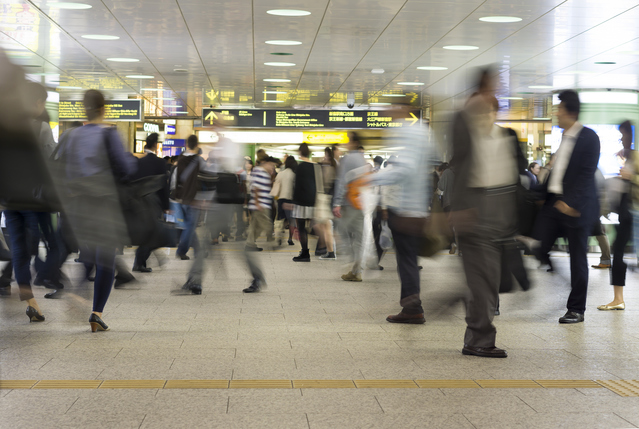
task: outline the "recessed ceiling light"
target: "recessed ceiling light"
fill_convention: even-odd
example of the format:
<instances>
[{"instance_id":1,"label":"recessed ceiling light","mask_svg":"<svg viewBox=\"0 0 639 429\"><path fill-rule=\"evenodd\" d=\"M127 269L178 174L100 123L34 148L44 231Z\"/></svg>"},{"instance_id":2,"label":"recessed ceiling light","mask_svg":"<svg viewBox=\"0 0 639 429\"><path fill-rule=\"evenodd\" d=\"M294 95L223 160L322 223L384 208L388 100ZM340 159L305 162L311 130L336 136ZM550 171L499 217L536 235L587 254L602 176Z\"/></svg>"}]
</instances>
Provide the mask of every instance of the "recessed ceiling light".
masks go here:
<instances>
[{"instance_id":1,"label":"recessed ceiling light","mask_svg":"<svg viewBox=\"0 0 639 429\"><path fill-rule=\"evenodd\" d=\"M551 89L554 87L551 85L530 85L532 86L528 86L528 88L533 89Z\"/></svg>"},{"instance_id":2,"label":"recessed ceiling light","mask_svg":"<svg viewBox=\"0 0 639 429\"><path fill-rule=\"evenodd\" d=\"M470 45L447 45L449 46L444 46L443 49L452 50L457 50L461 51L468 50L475 50L479 49L479 47Z\"/></svg>"},{"instance_id":3,"label":"recessed ceiling light","mask_svg":"<svg viewBox=\"0 0 639 429\"><path fill-rule=\"evenodd\" d=\"M274 10L268 10L267 13L272 15L281 16L307 16L311 14L311 12L309 11L300 10L284 9L276 9Z\"/></svg>"},{"instance_id":4,"label":"recessed ceiling light","mask_svg":"<svg viewBox=\"0 0 639 429\"><path fill-rule=\"evenodd\" d=\"M595 64L600 65L612 65L616 64L616 62L610 61L597 61L599 62L595 62Z\"/></svg>"},{"instance_id":5,"label":"recessed ceiling light","mask_svg":"<svg viewBox=\"0 0 639 429\"><path fill-rule=\"evenodd\" d=\"M273 55L281 56L285 56L294 55L291 53L279 52L276 52L272 53L269 54Z\"/></svg>"},{"instance_id":6,"label":"recessed ceiling light","mask_svg":"<svg viewBox=\"0 0 639 429\"><path fill-rule=\"evenodd\" d=\"M407 95L403 94L382 94L382 96L387 97L404 97Z\"/></svg>"},{"instance_id":7,"label":"recessed ceiling light","mask_svg":"<svg viewBox=\"0 0 639 429\"><path fill-rule=\"evenodd\" d=\"M283 67L291 67L296 65L295 63L283 62L266 62L263 64L268 66Z\"/></svg>"},{"instance_id":8,"label":"recessed ceiling light","mask_svg":"<svg viewBox=\"0 0 639 429\"><path fill-rule=\"evenodd\" d=\"M371 73L376 74L382 74L386 71L383 69L373 69L372 68Z\"/></svg>"},{"instance_id":9,"label":"recessed ceiling light","mask_svg":"<svg viewBox=\"0 0 639 429\"><path fill-rule=\"evenodd\" d=\"M155 77L152 75L127 75L126 78L137 79L152 79Z\"/></svg>"},{"instance_id":10,"label":"recessed ceiling light","mask_svg":"<svg viewBox=\"0 0 639 429\"><path fill-rule=\"evenodd\" d=\"M425 84L422 82L397 82L398 85L407 85L420 86Z\"/></svg>"},{"instance_id":11,"label":"recessed ceiling light","mask_svg":"<svg viewBox=\"0 0 639 429\"><path fill-rule=\"evenodd\" d=\"M107 58L107 61L118 62L137 62L141 61L139 59L131 58Z\"/></svg>"},{"instance_id":12,"label":"recessed ceiling light","mask_svg":"<svg viewBox=\"0 0 639 429\"><path fill-rule=\"evenodd\" d=\"M186 114L190 112L186 111L176 111L173 113L180 114Z\"/></svg>"},{"instance_id":13,"label":"recessed ceiling light","mask_svg":"<svg viewBox=\"0 0 639 429\"><path fill-rule=\"evenodd\" d=\"M524 98L520 97L498 97L499 99L504 100L521 100Z\"/></svg>"},{"instance_id":14,"label":"recessed ceiling light","mask_svg":"<svg viewBox=\"0 0 639 429\"><path fill-rule=\"evenodd\" d=\"M391 105L391 103L383 102L372 102L370 103L369 104L369 105L373 105L377 106L384 105Z\"/></svg>"},{"instance_id":15,"label":"recessed ceiling light","mask_svg":"<svg viewBox=\"0 0 639 429\"><path fill-rule=\"evenodd\" d=\"M551 120L551 118L535 117L537 118L531 118L534 120Z\"/></svg>"},{"instance_id":16,"label":"recessed ceiling light","mask_svg":"<svg viewBox=\"0 0 639 429\"><path fill-rule=\"evenodd\" d=\"M286 92L284 91L263 91L264 94L286 94Z\"/></svg>"},{"instance_id":17,"label":"recessed ceiling light","mask_svg":"<svg viewBox=\"0 0 639 429\"><path fill-rule=\"evenodd\" d=\"M423 70L438 71L445 70L449 69L447 67L433 66L421 66L416 68L419 70Z\"/></svg>"},{"instance_id":18,"label":"recessed ceiling light","mask_svg":"<svg viewBox=\"0 0 639 429\"><path fill-rule=\"evenodd\" d=\"M59 90L82 90L83 88L83 87L65 86L60 86L56 88Z\"/></svg>"},{"instance_id":19,"label":"recessed ceiling light","mask_svg":"<svg viewBox=\"0 0 639 429\"><path fill-rule=\"evenodd\" d=\"M52 8L63 9L77 9L75 10L84 9L88 9L92 8L92 6L87 4L80 3L66 2L47 2L47 5Z\"/></svg>"},{"instance_id":20,"label":"recessed ceiling light","mask_svg":"<svg viewBox=\"0 0 639 429\"><path fill-rule=\"evenodd\" d=\"M281 100L263 100L264 103L282 103L285 101Z\"/></svg>"},{"instance_id":21,"label":"recessed ceiling light","mask_svg":"<svg viewBox=\"0 0 639 429\"><path fill-rule=\"evenodd\" d=\"M159 97L161 98L151 98L154 100L174 100L177 98L163 98Z\"/></svg>"},{"instance_id":22,"label":"recessed ceiling light","mask_svg":"<svg viewBox=\"0 0 639 429\"><path fill-rule=\"evenodd\" d=\"M270 40L265 42L266 44L277 45L285 46L300 45L303 43L299 41L285 40Z\"/></svg>"},{"instance_id":23,"label":"recessed ceiling light","mask_svg":"<svg viewBox=\"0 0 639 429\"><path fill-rule=\"evenodd\" d=\"M121 38L119 36L105 35L82 35L81 37L86 39L97 40L117 40Z\"/></svg>"},{"instance_id":24,"label":"recessed ceiling light","mask_svg":"<svg viewBox=\"0 0 639 429\"><path fill-rule=\"evenodd\" d=\"M479 20L484 22L499 23L509 23L522 21L522 18L511 16L489 16L485 17L479 18Z\"/></svg>"},{"instance_id":25,"label":"recessed ceiling light","mask_svg":"<svg viewBox=\"0 0 639 429\"><path fill-rule=\"evenodd\" d=\"M263 79L263 81L268 82L291 82L291 80L289 79L285 79L269 78L265 78L267 79Z\"/></svg>"}]
</instances>

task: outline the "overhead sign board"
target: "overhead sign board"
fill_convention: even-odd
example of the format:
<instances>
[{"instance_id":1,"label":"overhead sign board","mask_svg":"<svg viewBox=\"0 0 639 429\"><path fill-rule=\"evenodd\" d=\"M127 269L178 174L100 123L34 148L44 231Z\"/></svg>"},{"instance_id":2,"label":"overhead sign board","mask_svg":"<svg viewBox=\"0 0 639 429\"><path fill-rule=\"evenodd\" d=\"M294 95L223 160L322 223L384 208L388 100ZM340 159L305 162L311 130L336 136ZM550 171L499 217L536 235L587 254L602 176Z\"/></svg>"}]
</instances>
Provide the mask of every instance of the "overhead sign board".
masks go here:
<instances>
[{"instance_id":1,"label":"overhead sign board","mask_svg":"<svg viewBox=\"0 0 639 429\"><path fill-rule=\"evenodd\" d=\"M163 147L185 147L185 139L165 139L163 143Z\"/></svg>"},{"instance_id":2,"label":"overhead sign board","mask_svg":"<svg viewBox=\"0 0 639 429\"><path fill-rule=\"evenodd\" d=\"M405 118L395 119L389 115L389 111L379 110L352 110L348 111L338 110L271 110L255 109L251 110L229 109L217 109L205 108L202 115L204 127L218 124L235 128L265 128L288 129L334 129L399 128L411 126L420 126L421 111L417 110L412 110L407 113Z\"/></svg>"},{"instance_id":3,"label":"overhead sign board","mask_svg":"<svg viewBox=\"0 0 639 429\"><path fill-rule=\"evenodd\" d=\"M142 111L141 100L107 100L105 103L105 121L142 121ZM59 101L59 121L81 121L86 120L86 115L82 101Z\"/></svg>"}]
</instances>

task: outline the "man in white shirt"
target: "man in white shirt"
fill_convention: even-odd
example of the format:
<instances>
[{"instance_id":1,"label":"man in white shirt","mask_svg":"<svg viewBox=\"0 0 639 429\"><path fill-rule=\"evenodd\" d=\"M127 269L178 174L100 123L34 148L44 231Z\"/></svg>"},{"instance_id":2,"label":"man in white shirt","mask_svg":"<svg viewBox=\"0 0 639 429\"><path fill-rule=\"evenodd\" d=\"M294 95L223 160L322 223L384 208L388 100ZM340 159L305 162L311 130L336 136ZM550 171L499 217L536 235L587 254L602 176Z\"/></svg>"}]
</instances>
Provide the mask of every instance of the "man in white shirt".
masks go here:
<instances>
[{"instance_id":1,"label":"man in white shirt","mask_svg":"<svg viewBox=\"0 0 639 429\"><path fill-rule=\"evenodd\" d=\"M559 95L560 103L556 114L559 127L564 129L561 145L556 154L556 159L547 182L547 194L544 206L537 220L536 230L541 243L537 256L544 263L549 263L548 254L559 235L567 237L569 243L571 275L571 291L567 304L567 313L559 319L559 323L578 323L584 321L588 279L587 242L588 236L599 216L599 204L595 182L595 177L600 151L600 142L596 133L578 122L580 103L577 93L568 89Z\"/></svg>"}]
</instances>

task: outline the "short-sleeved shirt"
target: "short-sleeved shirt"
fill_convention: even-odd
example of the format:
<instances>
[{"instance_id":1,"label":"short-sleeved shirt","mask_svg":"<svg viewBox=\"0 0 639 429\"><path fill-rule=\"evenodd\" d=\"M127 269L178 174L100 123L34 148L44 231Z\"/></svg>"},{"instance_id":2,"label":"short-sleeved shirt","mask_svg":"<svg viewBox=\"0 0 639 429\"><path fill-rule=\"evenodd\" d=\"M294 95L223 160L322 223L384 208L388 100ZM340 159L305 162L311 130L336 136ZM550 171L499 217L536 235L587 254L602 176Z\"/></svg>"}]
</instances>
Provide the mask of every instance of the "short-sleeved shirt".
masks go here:
<instances>
[{"instance_id":1,"label":"short-sleeved shirt","mask_svg":"<svg viewBox=\"0 0 639 429\"><path fill-rule=\"evenodd\" d=\"M262 167L257 166L252 169L250 183L251 189L248 210L258 210L255 200L256 194L261 207L270 209L272 205L272 197L269 195L272 187L272 182L270 174Z\"/></svg>"}]
</instances>

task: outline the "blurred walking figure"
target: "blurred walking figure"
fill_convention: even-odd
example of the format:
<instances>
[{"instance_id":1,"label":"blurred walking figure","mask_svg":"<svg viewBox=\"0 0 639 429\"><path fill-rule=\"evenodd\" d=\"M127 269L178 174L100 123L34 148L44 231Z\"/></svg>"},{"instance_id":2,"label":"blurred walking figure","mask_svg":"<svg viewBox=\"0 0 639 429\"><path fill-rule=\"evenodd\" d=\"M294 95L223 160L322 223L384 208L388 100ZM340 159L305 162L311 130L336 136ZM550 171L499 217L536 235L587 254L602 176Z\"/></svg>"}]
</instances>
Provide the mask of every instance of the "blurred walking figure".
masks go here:
<instances>
[{"instance_id":1,"label":"blurred walking figure","mask_svg":"<svg viewBox=\"0 0 639 429\"><path fill-rule=\"evenodd\" d=\"M354 132L350 132L347 147L348 151L341 159L337 169L337 176L335 184L335 194L333 200L333 214L338 219L338 229L341 237L339 255L349 255L353 262L352 267L348 273L342 275L342 280L349 281L362 282L362 264L363 260L362 241L364 222L364 214L357 201L359 190L356 182L363 174L370 165L366 163L363 153L359 148L361 144L358 135Z\"/></svg>"},{"instance_id":2,"label":"blurred walking figure","mask_svg":"<svg viewBox=\"0 0 639 429\"><path fill-rule=\"evenodd\" d=\"M613 246L613 257L610 282L613 286L614 298L610 303L598 306L598 310L606 311L611 310L625 310L625 304L623 291L626 281L627 265L624 261L624 250L632 235L633 228L637 229L636 217L631 213L631 209L639 201L636 186L631 188L631 184L636 184L638 177L636 152L631 150L633 135L631 121L624 121L619 127L623 149L620 154L623 164L619 178L609 179L621 181L618 194L614 199L615 203L610 206L611 211L618 213L619 223L616 227L616 236Z\"/></svg>"},{"instance_id":3,"label":"blurred walking figure","mask_svg":"<svg viewBox=\"0 0 639 429\"><path fill-rule=\"evenodd\" d=\"M198 180L197 176L204 161L199 154L199 145L197 136L192 135L187 138L187 150L180 155L177 162L177 168L175 169L171 178L171 188L174 192L175 199L180 202L184 217L185 227L181 235L179 244L176 253L176 257L182 260L189 260L187 253L192 246L197 254L199 250L199 243L195 232L199 220L200 212L196 204L194 204L198 189Z\"/></svg>"},{"instance_id":4,"label":"blurred walking figure","mask_svg":"<svg viewBox=\"0 0 639 429\"><path fill-rule=\"evenodd\" d=\"M288 242L289 245L294 245L293 239L293 231L295 224L292 214L292 202L295 179L295 173L297 166L297 162L293 156L287 156L284 165L284 169L278 173L272 187L271 194L277 201L277 217L275 223L275 231L277 244L281 246L284 233L285 223L288 223L288 231L289 229Z\"/></svg>"},{"instance_id":5,"label":"blurred walking figure","mask_svg":"<svg viewBox=\"0 0 639 429\"><path fill-rule=\"evenodd\" d=\"M251 293L258 292L266 287L266 282L255 252L263 250L257 247L256 241L264 231L268 242L273 241L273 223L271 219L272 200L270 193L272 186L272 176L275 172L275 166L279 160L269 156L262 158L260 164L253 169L249 205L249 209L251 212L251 219L249 225L248 237L245 249L245 255L249 269L253 278L251 285L242 291L245 293Z\"/></svg>"},{"instance_id":6,"label":"blurred walking figure","mask_svg":"<svg viewBox=\"0 0 639 429\"><path fill-rule=\"evenodd\" d=\"M322 185L321 178L321 171L319 166L310 160L311 155L309 147L306 143L302 143L299 147L299 151L300 161L296 169L293 199L294 208L293 215L299 235L301 250L298 256L294 257L292 261L299 262L310 262L310 255L308 245L308 237L307 228L314 217L314 211L317 199L318 187Z\"/></svg>"},{"instance_id":7,"label":"blurred walking figure","mask_svg":"<svg viewBox=\"0 0 639 429\"><path fill-rule=\"evenodd\" d=\"M146 143L144 151L146 155L138 160L138 170L131 180L135 180L151 176L166 176L166 162L156 155L159 134L153 133L146 138ZM135 254L135 258L133 266L133 271L147 273L153 270L146 266L147 261L153 251L165 244L162 235L154 236L150 242L138 247ZM163 187L155 193L147 196L151 201L155 216L160 223L163 213L169 211L169 186L168 179L165 178ZM160 265L165 265L167 257L157 252L155 254L159 261Z\"/></svg>"},{"instance_id":8,"label":"blurred walking figure","mask_svg":"<svg viewBox=\"0 0 639 429\"><path fill-rule=\"evenodd\" d=\"M515 192L518 175L515 150L509 132L494 125L499 104L494 96L496 88L491 69L480 71L478 90L468 101L464 109L454 115L452 135L452 157L450 164L455 173L451 205L451 220L457 234L459 249L463 254L463 264L470 293L466 308L466 320L467 326L462 353L468 355L502 358L508 357L506 351L495 347L496 329L492 323L498 304L499 285L501 276L503 243L516 235L517 222Z\"/></svg>"},{"instance_id":9,"label":"blurred walking figure","mask_svg":"<svg viewBox=\"0 0 639 429\"><path fill-rule=\"evenodd\" d=\"M370 185L393 188L393 196L387 200L388 219L396 251L397 269L401 284L400 304L402 308L400 313L388 316L386 320L392 323L423 324L425 320L420 295L420 270L418 264L418 255L429 209L429 203L433 193L431 171L439 162L428 135L428 130L424 127L414 126L396 130L389 137L389 144L399 149L398 156L392 160L392 167L384 169L368 176ZM387 116L392 116L398 122L409 116L408 112L409 106L398 106L388 111ZM343 165L351 153L344 158Z\"/></svg>"},{"instance_id":10,"label":"blurred walking figure","mask_svg":"<svg viewBox=\"0 0 639 429\"><path fill-rule=\"evenodd\" d=\"M96 266L94 285L93 312L89 320L92 332L108 330L108 326L101 318L104 307L109 297L114 279L116 249L122 242L126 242L127 230L116 186L116 181L122 181L136 174L137 159L124 151L123 145L115 128L104 126L105 100L101 92L94 90L90 90L85 93L83 101L89 124L71 131L57 153L56 158L63 161L65 166L68 201L66 207L72 229L83 251L83 260Z\"/></svg>"},{"instance_id":11,"label":"blurred walking figure","mask_svg":"<svg viewBox=\"0 0 639 429\"><path fill-rule=\"evenodd\" d=\"M537 226L541 243L537 253L542 263L549 263L548 253L559 236L566 236L569 244L571 277L571 292L568 298L566 314L559 319L559 323L578 323L584 321L588 283L587 241L588 236L599 216L599 203L595 181L595 175L600 153L600 142L596 133L578 122L580 110L580 101L577 93L570 89L559 94L560 103L556 113L559 127L564 130L561 144L556 154L556 159L545 185L546 195L544 205L537 219Z\"/></svg>"},{"instance_id":12,"label":"blurred walking figure","mask_svg":"<svg viewBox=\"0 0 639 429\"><path fill-rule=\"evenodd\" d=\"M323 192L318 192L317 197L315 219L319 232L318 249L315 256L319 256L321 260L336 260L334 245L333 226L332 199L333 199L337 164L333 155L333 151L330 147L326 147L324 151L324 160L320 163L323 183Z\"/></svg>"}]
</instances>

